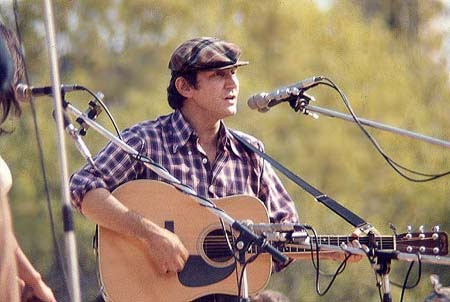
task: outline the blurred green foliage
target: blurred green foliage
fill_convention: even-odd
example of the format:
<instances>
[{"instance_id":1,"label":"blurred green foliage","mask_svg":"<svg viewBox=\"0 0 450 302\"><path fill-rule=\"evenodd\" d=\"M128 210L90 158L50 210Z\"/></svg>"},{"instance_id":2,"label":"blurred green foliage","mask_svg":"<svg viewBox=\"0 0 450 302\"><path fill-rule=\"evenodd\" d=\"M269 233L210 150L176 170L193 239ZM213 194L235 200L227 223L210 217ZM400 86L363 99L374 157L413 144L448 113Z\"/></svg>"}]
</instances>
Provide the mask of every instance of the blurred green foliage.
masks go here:
<instances>
[{"instance_id":1,"label":"blurred green foliage","mask_svg":"<svg viewBox=\"0 0 450 302\"><path fill-rule=\"evenodd\" d=\"M449 231L449 177L426 183L410 183L393 171L354 124L325 117L315 120L294 112L287 106L279 106L264 114L251 111L244 104L248 96L315 75L323 75L333 80L346 94L358 116L450 141L449 77L443 60L433 60L443 37L429 30L428 23L444 9L439 1L337 1L325 9L319 9L318 2L303 0L265 1L229 1L127 0L68 1L58 0L54 4L60 71L63 84L76 83L104 93L105 101L122 129L139 121L169 112L165 91L169 78L167 64L171 51L182 41L195 36L216 36L241 44L244 59L252 64L240 69L241 97L240 112L228 121L229 125L255 135L264 141L267 152L319 189L373 224L384 234L390 234L389 223L394 223L402 233L408 224L417 227L424 224L428 231L434 224ZM11 200L16 231L23 248L54 289L62 302L67 300L51 237L49 217L30 106L25 106L22 119L9 122L15 133L1 138L0 152L10 166L15 180ZM348 266L325 298L319 298L314 289L314 270L308 261L296 263L283 272L272 277L269 287L282 290L294 301L379 301L374 274L366 260ZM50 84L43 8L39 1L19 1L20 26L31 81L34 86ZM388 155L406 166L429 174L449 170L449 152L445 148L369 128ZM56 138L49 99L40 99L35 102L37 121L40 130L58 241L63 249L63 236L60 209L59 171ZM320 234L349 234L353 228L287 180L282 178L297 204L302 221L314 226ZM95 258L90 247L94 225L81 215L75 213L83 300L92 300L97 290ZM432 273L439 273L443 284L450 284L449 268L445 266L425 264L422 282L417 288L406 293L407 301L421 301L432 290L427 277ZM345 108L336 92L321 86L309 92L318 100L314 105L344 112ZM70 174L83 164L83 160L69 141L67 145ZM91 130L85 138L92 152L98 151L107 140ZM0 3L2 20L14 29L12 6L4 1ZM85 111L89 98L86 94L74 93L67 98L76 107ZM393 262L391 278L402 283L407 263ZM414 34L404 21L405 9L415 17ZM333 271L338 263L323 263L323 270ZM110 124L104 113L98 121L111 130ZM400 290L393 288L394 301L400 297ZM399 25L391 20L403 21Z\"/></svg>"}]
</instances>

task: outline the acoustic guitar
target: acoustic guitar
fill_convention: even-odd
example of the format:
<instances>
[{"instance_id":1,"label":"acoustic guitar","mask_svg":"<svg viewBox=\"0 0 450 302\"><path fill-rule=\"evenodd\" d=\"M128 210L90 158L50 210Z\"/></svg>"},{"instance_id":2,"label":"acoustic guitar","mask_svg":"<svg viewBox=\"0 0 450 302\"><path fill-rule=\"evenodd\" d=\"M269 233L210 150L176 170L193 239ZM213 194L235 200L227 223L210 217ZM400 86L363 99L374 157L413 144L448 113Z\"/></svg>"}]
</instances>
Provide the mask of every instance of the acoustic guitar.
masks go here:
<instances>
[{"instance_id":1,"label":"acoustic guitar","mask_svg":"<svg viewBox=\"0 0 450 302\"><path fill-rule=\"evenodd\" d=\"M190 301L199 297L214 293L237 295L236 273L241 273L241 267L235 263L233 256L228 248L222 227L216 215L198 204L192 197L181 192L172 186L165 183L152 180L136 180L124 184L116 189L113 193L125 206L149 219L153 222L177 234L189 252L190 256L182 272L175 274L159 274L140 240L114 232L108 229L99 227L99 238L98 246L100 279L108 301L118 302L171 301ZM415 253L419 251L423 254L436 255L445 255L448 251L448 243L447 234L442 232L432 233L411 233L393 236L378 236L375 238L378 249L394 250L411 253ZM238 195L213 200L216 205L238 221L249 219L256 223L269 223L268 215L265 207L261 201L254 197L243 195ZM249 293L254 294L262 290L268 283L272 269L272 262L270 254L262 253L246 267ZM309 250L296 248L294 243L284 246L279 249L293 259L306 259L311 257ZM319 244L335 245L350 242L353 238L346 236L318 236ZM360 237L359 241L364 244L367 237ZM248 250L248 257L252 256L252 250Z\"/></svg>"}]
</instances>

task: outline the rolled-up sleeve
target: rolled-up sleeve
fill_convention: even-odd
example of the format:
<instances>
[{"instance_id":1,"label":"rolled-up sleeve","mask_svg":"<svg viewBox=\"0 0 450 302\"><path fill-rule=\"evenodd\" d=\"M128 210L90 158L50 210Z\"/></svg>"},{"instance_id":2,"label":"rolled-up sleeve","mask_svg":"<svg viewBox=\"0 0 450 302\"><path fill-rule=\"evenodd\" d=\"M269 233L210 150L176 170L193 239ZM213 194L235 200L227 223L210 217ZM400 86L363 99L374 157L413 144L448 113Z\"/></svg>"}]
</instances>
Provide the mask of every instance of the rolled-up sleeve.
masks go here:
<instances>
[{"instance_id":1,"label":"rolled-up sleeve","mask_svg":"<svg viewBox=\"0 0 450 302\"><path fill-rule=\"evenodd\" d=\"M127 153L113 143L110 143L105 147L94 157L95 169L89 165L85 165L71 176L69 185L72 205L78 210L81 211L84 195L89 191L98 188L103 188L112 191L120 185L130 180L139 179L144 168L142 164L134 159ZM143 142L139 138L139 134L130 130L125 130L122 134L123 139L127 144L136 150L141 151Z\"/></svg>"}]
</instances>

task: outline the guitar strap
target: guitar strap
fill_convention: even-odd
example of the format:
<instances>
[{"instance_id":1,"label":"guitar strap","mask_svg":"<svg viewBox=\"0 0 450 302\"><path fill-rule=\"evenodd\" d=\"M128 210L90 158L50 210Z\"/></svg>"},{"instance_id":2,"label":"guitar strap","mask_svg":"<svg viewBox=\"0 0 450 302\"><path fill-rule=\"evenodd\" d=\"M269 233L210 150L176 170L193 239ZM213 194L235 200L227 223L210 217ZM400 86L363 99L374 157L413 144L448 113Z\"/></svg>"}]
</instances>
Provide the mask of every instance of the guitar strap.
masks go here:
<instances>
[{"instance_id":1,"label":"guitar strap","mask_svg":"<svg viewBox=\"0 0 450 302\"><path fill-rule=\"evenodd\" d=\"M374 229L373 226L357 215L341 205L335 200L324 194L282 165L268 155L251 144L245 139L230 129L231 134L240 142L253 152L260 156L292 181L314 197L315 200L323 204L341 217L349 223L364 233L367 234Z\"/></svg>"}]
</instances>

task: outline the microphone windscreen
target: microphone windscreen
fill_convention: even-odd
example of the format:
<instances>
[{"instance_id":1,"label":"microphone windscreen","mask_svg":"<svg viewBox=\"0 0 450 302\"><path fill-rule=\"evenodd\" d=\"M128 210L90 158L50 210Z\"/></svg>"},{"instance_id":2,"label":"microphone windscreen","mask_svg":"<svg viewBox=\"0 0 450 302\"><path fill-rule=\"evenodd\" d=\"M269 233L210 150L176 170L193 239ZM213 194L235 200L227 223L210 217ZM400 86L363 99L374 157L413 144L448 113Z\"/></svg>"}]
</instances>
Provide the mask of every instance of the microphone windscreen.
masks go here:
<instances>
[{"instance_id":1,"label":"microphone windscreen","mask_svg":"<svg viewBox=\"0 0 450 302\"><path fill-rule=\"evenodd\" d=\"M13 64L12 59L10 55L10 53L5 41L2 39L0 39L0 93L2 93L8 90L8 89L11 84L13 76Z\"/></svg>"}]
</instances>

